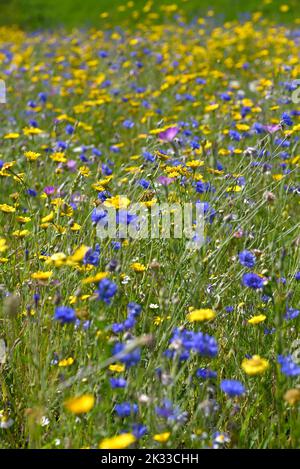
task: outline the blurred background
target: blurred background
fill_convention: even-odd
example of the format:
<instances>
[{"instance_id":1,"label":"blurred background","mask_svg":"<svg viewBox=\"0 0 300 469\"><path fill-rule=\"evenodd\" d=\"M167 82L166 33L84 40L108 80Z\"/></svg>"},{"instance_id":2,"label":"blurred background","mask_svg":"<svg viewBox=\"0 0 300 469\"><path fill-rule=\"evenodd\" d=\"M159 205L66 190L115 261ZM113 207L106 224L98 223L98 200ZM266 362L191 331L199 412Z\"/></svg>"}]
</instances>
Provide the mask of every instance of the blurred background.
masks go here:
<instances>
[{"instance_id":1,"label":"blurred background","mask_svg":"<svg viewBox=\"0 0 300 469\"><path fill-rule=\"evenodd\" d=\"M132 26L138 21L142 21L146 15L152 15L152 20L162 21L163 17L183 13L190 18L196 15L204 15L215 16L217 20L222 21L245 18L253 12L261 11L267 18L284 23L290 22L300 16L300 0L294 0L178 0L67 0L0 0L0 25L17 25L30 30L45 28L52 28L60 26L68 28L77 27L103 26L103 22L107 26L119 24Z\"/></svg>"}]
</instances>

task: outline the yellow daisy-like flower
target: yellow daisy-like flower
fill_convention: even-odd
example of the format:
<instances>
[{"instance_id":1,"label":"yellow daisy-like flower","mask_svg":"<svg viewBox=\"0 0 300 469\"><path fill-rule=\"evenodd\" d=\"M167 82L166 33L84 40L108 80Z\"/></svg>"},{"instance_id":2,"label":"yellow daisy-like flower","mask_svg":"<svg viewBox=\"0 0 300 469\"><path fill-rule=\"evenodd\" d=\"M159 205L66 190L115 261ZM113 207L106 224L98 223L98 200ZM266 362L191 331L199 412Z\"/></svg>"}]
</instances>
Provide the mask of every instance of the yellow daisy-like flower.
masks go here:
<instances>
[{"instance_id":1,"label":"yellow daisy-like flower","mask_svg":"<svg viewBox=\"0 0 300 469\"><path fill-rule=\"evenodd\" d=\"M169 438L171 434L170 432L163 432L165 433L155 434L153 437L153 438L155 441L163 443L164 442L168 441Z\"/></svg>"},{"instance_id":2,"label":"yellow daisy-like flower","mask_svg":"<svg viewBox=\"0 0 300 469\"><path fill-rule=\"evenodd\" d=\"M255 325L260 323L264 321L265 321L266 317L265 315L261 314L259 315L258 315L251 317L248 321L249 324L251 324Z\"/></svg>"},{"instance_id":3,"label":"yellow daisy-like flower","mask_svg":"<svg viewBox=\"0 0 300 469\"><path fill-rule=\"evenodd\" d=\"M186 163L186 166L191 168L194 169L196 168L204 165L204 162L199 160L193 160L191 161Z\"/></svg>"},{"instance_id":4,"label":"yellow daisy-like flower","mask_svg":"<svg viewBox=\"0 0 300 469\"><path fill-rule=\"evenodd\" d=\"M5 252L8 248L7 243L6 245L6 240L4 238L0 238L0 253L3 252Z\"/></svg>"},{"instance_id":5,"label":"yellow daisy-like flower","mask_svg":"<svg viewBox=\"0 0 300 469\"><path fill-rule=\"evenodd\" d=\"M87 246L83 245L77 249L73 254L73 255L68 257L67 260L67 264L72 265L75 263L81 262L84 259L85 255L89 249Z\"/></svg>"},{"instance_id":6,"label":"yellow daisy-like flower","mask_svg":"<svg viewBox=\"0 0 300 469\"><path fill-rule=\"evenodd\" d=\"M252 376L264 373L269 366L269 364L267 360L263 358L262 358L258 355L254 355L253 357L249 359L245 358L242 363L242 368L248 375Z\"/></svg>"},{"instance_id":7,"label":"yellow daisy-like flower","mask_svg":"<svg viewBox=\"0 0 300 469\"><path fill-rule=\"evenodd\" d=\"M125 365L123 364L117 364L119 363L115 364L109 365L108 369L113 372L122 373L125 369Z\"/></svg>"},{"instance_id":8,"label":"yellow daisy-like flower","mask_svg":"<svg viewBox=\"0 0 300 469\"><path fill-rule=\"evenodd\" d=\"M190 313L186 316L189 322L206 321L213 320L216 316L216 312L211 309L199 309L189 308Z\"/></svg>"},{"instance_id":9,"label":"yellow daisy-like flower","mask_svg":"<svg viewBox=\"0 0 300 469\"><path fill-rule=\"evenodd\" d=\"M16 219L16 221L23 224L27 223L31 221L31 219L32 218L28 217L17 216Z\"/></svg>"},{"instance_id":10,"label":"yellow daisy-like flower","mask_svg":"<svg viewBox=\"0 0 300 469\"><path fill-rule=\"evenodd\" d=\"M74 397L69 399L64 402L64 406L71 412L75 414L80 414L89 412L94 406L95 402L95 399L93 395L89 394L83 394L85 395Z\"/></svg>"},{"instance_id":11,"label":"yellow daisy-like flower","mask_svg":"<svg viewBox=\"0 0 300 469\"><path fill-rule=\"evenodd\" d=\"M13 207L7 204L0 204L0 211L4 212L5 213L12 213L16 211L15 207Z\"/></svg>"},{"instance_id":12,"label":"yellow daisy-like flower","mask_svg":"<svg viewBox=\"0 0 300 469\"><path fill-rule=\"evenodd\" d=\"M19 138L20 134L19 133L15 133L11 132L13 133L9 133L3 136L5 137L2 138L7 139L15 139Z\"/></svg>"},{"instance_id":13,"label":"yellow daisy-like flower","mask_svg":"<svg viewBox=\"0 0 300 469\"><path fill-rule=\"evenodd\" d=\"M29 161L33 161L37 160L40 155L41 157L41 154L36 152L30 151L28 151L24 153L24 155Z\"/></svg>"},{"instance_id":14,"label":"yellow daisy-like flower","mask_svg":"<svg viewBox=\"0 0 300 469\"><path fill-rule=\"evenodd\" d=\"M125 209L129 206L130 202L130 200L126 197L117 195L117 196L106 199L106 200L103 205L107 207L113 207L117 209Z\"/></svg>"},{"instance_id":15,"label":"yellow daisy-like flower","mask_svg":"<svg viewBox=\"0 0 300 469\"><path fill-rule=\"evenodd\" d=\"M38 128L32 127L25 127L23 130L24 135L28 136L29 135L38 135L42 133L42 130Z\"/></svg>"},{"instance_id":16,"label":"yellow daisy-like flower","mask_svg":"<svg viewBox=\"0 0 300 469\"><path fill-rule=\"evenodd\" d=\"M12 235L19 238L22 238L28 235L29 233L30 235L30 231L28 230L17 230L13 232Z\"/></svg>"},{"instance_id":17,"label":"yellow daisy-like flower","mask_svg":"<svg viewBox=\"0 0 300 469\"><path fill-rule=\"evenodd\" d=\"M46 272L41 271L37 271L31 275L31 278L37 280L48 280L52 275L52 271L44 271Z\"/></svg>"},{"instance_id":18,"label":"yellow daisy-like flower","mask_svg":"<svg viewBox=\"0 0 300 469\"><path fill-rule=\"evenodd\" d=\"M60 360L58 364L58 367L66 367L72 365L74 363L74 359L72 357L68 357L70 358Z\"/></svg>"},{"instance_id":19,"label":"yellow daisy-like flower","mask_svg":"<svg viewBox=\"0 0 300 469\"><path fill-rule=\"evenodd\" d=\"M107 277L108 275L108 273L106 272L100 272L93 276L92 276L82 280L82 284L98 283L99 282L103 279Z\"/></svg>"},{"instance_id":20,"label":"yellow daisy-like flower","mask_svg":"<svg viewBox=\"0 0 300 469\"><path fill-rule=\"evenodd\" d=\"M99 449L124 449L128 447L133 444L136 440L136 438L133 434L129 433L123 433L123 434L115 436L111 438L106 438L99 443Z\"/></svg>"},{"instance_id":21,"label":"yellow daisy-like flower","mask_svg":"<svg viewBox=\"0 0 300 469\"><path fill-rule=\"evenodd\" d=\"M67 162L67 158L66 158L64 153L60 152L56 152L51 155L51 159L56 162L64 163Z\"/></svg>"},{"instance_id":22,"label":"yellow daisy-like flower","mask_svg":"<svg viewBox=\"0 0 300 469\"><path fill-rule=\"evenodd\" d=\"M52 210L51 213L48 215L42 218L41 221L42 223L46 223L51 222L54 218L54 213Z\"/></svg>"},{"instance_id":23,"label":"yellow daisy-like flower","mask_svg":"<svg viewBox=\"0 0 300 469\"><path fill-rule=\"evenodd\" d=\"M142 264L138 262L135 262L130 265L131 269L135 271L136 272L144 272L146 269L146 267Z\"/></svg>"}]
</instances>

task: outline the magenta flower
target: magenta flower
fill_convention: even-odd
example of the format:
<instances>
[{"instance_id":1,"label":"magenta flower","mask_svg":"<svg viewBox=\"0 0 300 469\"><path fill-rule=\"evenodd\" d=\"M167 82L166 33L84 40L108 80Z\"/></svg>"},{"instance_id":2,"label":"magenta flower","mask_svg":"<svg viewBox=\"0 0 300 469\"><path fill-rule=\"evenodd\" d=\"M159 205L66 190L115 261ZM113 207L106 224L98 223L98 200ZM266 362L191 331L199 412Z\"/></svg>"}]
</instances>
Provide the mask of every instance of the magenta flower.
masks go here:
<instances>
[{"instance_id":1,"label":"magenta flower","mask_svg":"<svg viewBox=\"0 0 300 469\"><path fill-rule=\"evenodd\" d=\"M279 124L273 124L271 125L263 125L264 130L272 134L273 133L274 133L281 129L281 125Z\"/></svg>"},{"instance_id":2,"label":"magenta flower","mask_svg":"<svg viewBox=\"0 0 300 469\"><path fill-rule=\"evenodd\" d=\"M180 130L178 127L171 127L163 131L158 135L160 140L167 142L171 142L173 140Z\"/></svg>"},{"instance_id":3,"label":"magenta flower","mask_svg":"<svg viewBox=\"0 0 300 469\"><path fill-rule=\"evenodd\" d=\"M50 195L51 195L55 192L55 188L52 186L46 186L44 189L44 193L49 196Z\"/></svg>"},{"instance_id":4,"label":"magenta flower","mask_svg":"<svg viewBox=\"0 0 300 469\"><path fill-rule=\"evenodd\" d=\"M67 168L71 171L75 171L77 163L75 160L68 160L67 164L66 162Z\"/></svg>"},{"instance_id":5,"label":"magenta flower","mask_svg":"<svg viewBox=\"0 0 300 469\"><path fill-rule=\"evenodd\" d=\"M168 186L170 184L175 180L166 176L159 176L157 179L157 183L158 181L161 185L166 186Z\"/></svg>"}]
</instances>

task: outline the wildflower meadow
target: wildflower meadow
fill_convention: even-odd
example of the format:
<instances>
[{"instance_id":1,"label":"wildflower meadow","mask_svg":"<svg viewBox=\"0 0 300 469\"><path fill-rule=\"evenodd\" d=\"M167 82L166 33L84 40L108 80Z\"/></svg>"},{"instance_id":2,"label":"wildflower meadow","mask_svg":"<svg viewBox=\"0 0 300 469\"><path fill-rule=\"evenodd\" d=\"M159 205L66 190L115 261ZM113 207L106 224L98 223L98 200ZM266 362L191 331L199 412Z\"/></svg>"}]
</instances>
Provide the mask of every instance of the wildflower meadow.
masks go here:
<instances>
[{"instance_id":1,"label":"wildflower meadow","mask_svg":"<svg viewBox=\"0 0 300 469\"><path fill-rule=\"evenodd\" d=\"M0 449L234 449L299 448L300 442L300 177L300 17L296 2L263 1L240 5L241 15L229 16L223 2L204 2L199 13L196 2L159 2L119 1L114 9L105 1L91 2L90 25L80 24L75 11L76 24L56 25L22 23L26 2L13 2L15 16L1 17L0 49ZM22 3L23 17L16 7Z\"/></svg>"}]
</instances>

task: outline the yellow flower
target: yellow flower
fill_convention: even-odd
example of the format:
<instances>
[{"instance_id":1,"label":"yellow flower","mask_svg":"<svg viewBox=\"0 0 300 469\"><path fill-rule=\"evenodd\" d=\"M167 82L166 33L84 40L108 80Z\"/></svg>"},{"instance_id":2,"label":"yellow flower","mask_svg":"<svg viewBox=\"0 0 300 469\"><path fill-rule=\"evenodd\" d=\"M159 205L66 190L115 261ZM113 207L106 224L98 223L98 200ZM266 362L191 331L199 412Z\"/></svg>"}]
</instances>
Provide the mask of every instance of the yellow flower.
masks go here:
<instances>
[{"instance_id":1,"label":"yellow flower","mask_svg":"<svg viewBox=\"0 0 300 469\"><path fill-rule=\"evenodd\" d=\"M85 255L89 249L87 246L83 245L77 249L73 254L73 255L68 257L67 259L67 263L68 265L72 265L76 263L80 262L84 259Z\"/></svg>"},{"instance_id":2,"label":"yellow flower","mask_svg":"<svg viewBox=\"0 0 300 469\"><path fill-rule=\"evenodd\" d=\"M146 267L142 264L138 262L134 262L136 263L132 263L130 267L136 272L144 272L146 269Z\"/></svg>"},{"instance_id":3,"label":"yellow flower","mask_svg":"<svg viewBox=\"0 0 300 469\"><path fill-rule=\"evenodd\" d=\"M265 321L266 317L265 315L261 314L256 316L251 317L248 321L249 324L254 324L252 325L258 324L264 321Z\"/></svg>"},{"instance_id":4,"label":"yellow flower","mask_svg":"<svg viewBox=\"0 0 300 469\"><path fill-rule=\"evenodd\" d=\"M51 159L56 162L64 163L67 162L67 158L66 158L64 153L62 152L56 152L51 155Z\"/></svg>"},{"instance_id":5,"label":"yellow flower","mask_svg":"<svg viewBox=\"0 0 300 469\"><path fill-rule=\"evenodd\" d=\"M5 252L8 248L7 243L6 245L6 240L4 238L0 238L0 253L3 252Z\"/></svg>"},{"instance_id":6,"label":"yellow flower","mask_svg":"<svg viewBox=\"0 0 300 469\"><path fill-rule=\"evenodd\" d=\"M6 134L3 138L6 139L15 139L19 138L20 134L18 133L12 133L14 132Z\"/></svg>"},{"instance_id":7,"label":"yellow flower","mask_svg":"<svg viewBox=\"0 0 300 469\"><path fill-rule=\"evenodd\" d=\"M13 232L12 235L16 237L22 238L28 235L29 233L30 235L30 231L28 230L17 230Z\"/></svg>"},{"instance_id":8,"label":"yellow flower","mask_svg":"<svg viewBox=\"0 0 300 469\"><path fill-rule=\"evenodd\" d=\"M33 161L37 160L38 157L42 155L41 154L36 152L30 151L28 151L24 153L24 155L29 161Z\"/></svg>"},{"instance_id":9,"label":"yellow flower","mask_svg":"<svg viewBox=\"0 0 300 469\"><path fill-rule=\"evenodd\" d=\"M130 202L130 200L126 197L117 195L117 196L106 199L105 203L104 201L104 206L109 207L113 207L117 209L125 209L129 206Z\"/></svg>"},{"instance_id":10,"label":"yellow flower","mask_svg":"<svg viewBox=\"0 0 300 469\"><path fill-rule=\"evenodd\" d=\"M59 253L53 254L50 258L46 259L45 263L47 264L51 264L52 262L55 266L59 267L65 264L67 257L64 253L60 252Z\"/></svg>"},{"instance_id":11,"label":"yellow flower","mask_svg":"<svg viewBox=\"0 0 300 469\"><path fill-rule=\"evenodd\" d=\"M42 130L38 128L32 127L25 127L23 130L24 135L28 136L29 135L38 135L42 133Z\"/></svg>"},{"instance_id":12,"label":"yellow flower","mask_svg":"<svg viewBox=\"0 0 300 469\"><path fill-rule=\"evenodd\" d=\"M71 226L71 231L79 231L81 229L81 225L77 224L78 223L73 223Z\"/></svg>"},{"instance_id":13,"label":"yellow flower","mask_svg":"<svg viewBox=\"0 0 300 469\"><path fill-rule=\"evenodd\" d=\"M84 395L71 398L64 402L64 406L71 412L75 414L87 413L88 412L93 408L95 403L95 399L93 395L89 394L84 394Z\"/></svg>"},{"instance_id":14,"label":"yellow flower","mask_svg":"<svg viewBox=\"0 0 300 469\"><path fill-rule=\"evenodd\" d=\"M190 322L203 321L207 321L212 320L216 317L216 313L211 309L199 309L189 308L189 313L187 316L188 321Z\"/></svg>"},{"instance_id":15,"label":"yellow flower","mask_svg":"<svg viewBox=\"0 0 300 469\"><path fill-rule=\"evenodd\" d=\"M123 433L123 434L115 436L111 438L106 438L102 440L99 444L99 449L124 449L128 447L133 444L136 440L136 438L133 434L129 433Z\"/></svg>"},{"instance_id":16,"label":"yellow flower","mask_svg":"<svg viewBox=\"0 0 300 469\"><path fill-rule=\"evenodd\" d=\"M245 358L242 363L242 369L250 376L264 373L267 368L269 367L269 363L266 359L262 358L258 355L254 355L253 357L249 359Z\"/></svg>"},{"instance_id":17,"label":"yellow flower","mask_svg":"<svg viewBox=\"0 0 300 469\"><path fill-rule=\"evenodd\" d=\"M89 177L91 173L90 169L88 169L90 168L86 166L82 166L79 168L79 172L82 176L87 177Z\"/></svg>"},{"instance_id":18,"label":"yellow flower","mask_svg":"<svg viewBox=\"0 0 300 469\"><path fill-rule=\"evenodd\" d=\"M32 220L30 219L32 218L28 217L17 216L16 219L16 221L20 223L24 223L24 224L29 222Z\"/></svg>"},{"instance_id":19,"label":"yellow flower","mask_svg":"<svg viewBox=\"0 0 300 469\"><path fill-rule=\"evenodd\" d=\"M186 163L187 168L188 167L192 167L190 168L194 169L196 168L204 165L204 162L199 160L193 160L191 161Z\"/></svg>"},{"instance_id":20,"label":"yellow flower","mask_svg":"<svg viewBox=\"0 0 300 469\"><path fill-rule=\"evenodd\" d=\"M31 276L32 279L39 280L48 280L52 275L52 271L48 271L44 272L43 271L40 271L33 273Z\"/></svg>"},{"instance_id":21,"label":"yellow flower","mask_svg":"<svg viewBox=\"0 0 300 469\"><path fill-rule=\"evenodd\" d=\"M109 365L109 369L110 371L120 373L124 371L125 369L125 365L121 364L111 364L113 365Z\"/></svg>"},{"instance_id":22,"label":"yellow flower","mask_svg":"<svg viewBox=\"0 0 300 469\"><path fill-rule=\"evenodd\" d=\"M72 365L74 363L74 359L71 357L69 357L69 358L61 360L60 362L59 360L58 366L60 367L64 367Z\"/></svg>"},{"instance_id":23,"label":"yellow flower","mask_svg":"<svg viewBox=\"0 0 300 469\"><path fill-rule=\"evenodd\" d=\"M54 218L54 213L52 210L51 213L48 215L42 218L41 221L42 223L46 223L51 222Z\"/></svg>"},{"instance_id":24,"label":"yellow flower","mask_svg":"<svg viewBox=\"0 0 300 469\"><path fill-rule=\"evenodd\" d=\"M82 280L82 284L87 284L100 282L104 277L105 279L108 275L108 273L106 272L100 272L95 275L96 276L87 277L87 278Z\"/></svg>"},{"instance_id":25,"label":"yellow flower","mask_svg":"<svg viewBox=\"0 0 300 469\"><path fill-rule=\"evenodd\" d=\"M300 389L296 388L292 388L294 389L289 389L284 395L284 400L287 402L291 405L295 405L296 403L300 402Z\"/></svg>"},{"instance_id":26,"label":"yellow flower","mask_svg":"<svg viewBox=\"0 0 300 469\"><path fill-rule=\"evenodd\" d=\"M153 437L154 440L158 442L164 442L168 441L169 438L171 434L170 432L163 432L165 433L155 434Z\"/></svg>"},{"instance_id":27,"label":"yellow flower","mask_svg":"<svg viewBox=\"0 0 300 469\"><path fill-rule=\"evenodd\" d=\"M17 210L13 207L6 204L0 204L0 211L4 212L5 213L12 213L16 211Z\"/></svg>"}]
</instances>

